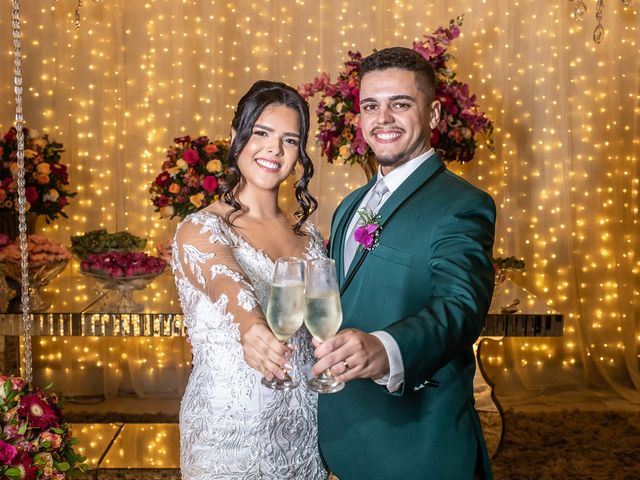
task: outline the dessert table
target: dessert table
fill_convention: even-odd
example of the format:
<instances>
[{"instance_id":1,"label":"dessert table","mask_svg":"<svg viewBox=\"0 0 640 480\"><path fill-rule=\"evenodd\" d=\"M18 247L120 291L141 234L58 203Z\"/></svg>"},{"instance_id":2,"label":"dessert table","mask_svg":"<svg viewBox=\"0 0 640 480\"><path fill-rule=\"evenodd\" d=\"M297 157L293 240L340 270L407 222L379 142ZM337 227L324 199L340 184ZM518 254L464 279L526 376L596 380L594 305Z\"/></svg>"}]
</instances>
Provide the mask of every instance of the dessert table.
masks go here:
<instances>
[{"instance_id":1,"label":"dessert table","mask_svg":"<svg viewBox=\"0 0 640 480\"><path fill-rule=\"evenodd\" d=\"M496 286L485 325L475 346L477 368L474 380L474 393L476 405L481 421L490 456L494 456L499 450L505 430L504 411L494 390L494 386L483 365L482 348L490 342L498 342L507 337L555 337L563 335L564 316L547 305L542 300L518 285L508 278Z\"/></svg>"},{"instance_id":2,"label":"dessert table","mask_svg":"<svg viewBox=\"0 0 640 480\"><path fill-rule=\"evenodd\" d=\"M109 292L100 289L98 283L80 273L71 271L56 278L45 288L42 295L44 300L52 305L48 311L31 313L33 342L40 337L140 337L155 338L186 337L186 330L172 275L169 271L159 276L143 290L135 291L133 295L135 300L144 305L144 310L138 313L116 312L110 310ZM562 336L564 315L549 307L540 299L507 278L496 288L485 326L475 347L477 366L474 387L476 406L479 413L490 454L495 455L499 449L505 429L503 409L495 393L493 384L482 364L482 348L487 342L499 341L505 337L545 337ZM10 312L0 313L0 335L5 337L4 371L17 371L20 357L18 338L21 332L21 314L14 309L18 306L14 300L10 306ZM37 373L41 360L34 357L34 377L38 378ZM180 364L181 368L188 370L188 361Z\"/></svg>"}]
</instances>

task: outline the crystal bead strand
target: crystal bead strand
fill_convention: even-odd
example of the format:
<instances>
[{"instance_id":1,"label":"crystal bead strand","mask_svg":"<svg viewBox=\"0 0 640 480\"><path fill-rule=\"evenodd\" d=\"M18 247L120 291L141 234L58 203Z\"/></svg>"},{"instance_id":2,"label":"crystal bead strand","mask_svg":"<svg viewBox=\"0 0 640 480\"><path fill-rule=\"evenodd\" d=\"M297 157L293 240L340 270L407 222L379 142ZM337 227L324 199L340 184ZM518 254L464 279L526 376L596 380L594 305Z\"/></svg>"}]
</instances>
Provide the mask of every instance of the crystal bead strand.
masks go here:
<instances>
[{"instance_id":1,"label":"crystal bead strand","mask_svg":"<svg viewBox=\"0 0 640 480\"><path fill-rule=\"evenodd\" d=\"M597 0L596 5L596 12L595 16L597 21L598 22L593 34L593 39L595 43L600 44L604 36L605 31L602 22L603 18L604 4L604 0Z\"/></svg>"},{"instance_id":2,"label":"crystal bead strand","mask_svg":"<svg viewBox=\"0 0 640 480\"><path fill-rule=\"evenodd\" d=\"M18 167L17 190L18 194L19 242L21 257L21 299L23 328L25 381L31 383L33 378L32 368L31 323L29 313L28 251L26 225L25 169L24 158L24 144L22 88L23 82L22 73L20 9L20 0L13 0L12 10L14 61L15 124L17 132L17 163Z\"/></svg>"}]
</instances>

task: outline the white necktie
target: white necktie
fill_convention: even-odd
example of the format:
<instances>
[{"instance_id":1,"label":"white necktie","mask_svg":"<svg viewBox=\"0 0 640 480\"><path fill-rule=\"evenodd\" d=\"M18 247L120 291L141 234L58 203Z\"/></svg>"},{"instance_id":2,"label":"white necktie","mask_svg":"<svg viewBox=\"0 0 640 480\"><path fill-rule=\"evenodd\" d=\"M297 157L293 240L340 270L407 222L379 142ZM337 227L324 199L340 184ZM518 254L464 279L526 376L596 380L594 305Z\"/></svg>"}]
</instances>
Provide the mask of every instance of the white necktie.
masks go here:
<instances>
[{"instance_id":1,"label":"white necktie","mask_svg":"<svg viewBox=\"0 0 640 480\"><path fill-rule=\"evenodd\" d=\"M371 195L363 208L375 214L379 211L381 201L384 196L389 190L384 182L384 178L380 178L374 187ZM344 270L346 274L355 255L358 245L354 237L355 228L363 223L359 219L348 233L345 243L344 252ZM361 206L358 210L362 210Z\"/></svg>"}]
</instances>

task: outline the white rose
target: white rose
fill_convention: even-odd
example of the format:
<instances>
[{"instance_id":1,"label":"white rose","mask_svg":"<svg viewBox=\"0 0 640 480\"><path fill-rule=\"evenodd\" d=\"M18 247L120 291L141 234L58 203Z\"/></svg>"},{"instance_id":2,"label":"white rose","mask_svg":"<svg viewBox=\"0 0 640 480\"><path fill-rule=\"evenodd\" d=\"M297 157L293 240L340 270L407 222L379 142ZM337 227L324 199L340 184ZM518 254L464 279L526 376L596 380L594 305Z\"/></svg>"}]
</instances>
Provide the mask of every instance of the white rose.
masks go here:
<instances>
[{"instance_id":1,"label":"white rose","mask_svg":"<svg viewBox=\"0 0 640 480\"><path fill-rule=\"evenodd\" d=\"M160 210L160 214L162 218L169 218L173 216L175 212L175 210L173 206L169 205L170 206L161 207Z\"/></svg>"},{"instance_id":2,"label":"white rose","mask_svg":"<svg viewBox=\"0 0 640 480\"><path fill-rule=\"evenodd\" d=\"M50 189L43 197L44 201L49 201L56 202L59 197L59 192L55 189Z\"/></svg>"}]
</instances>

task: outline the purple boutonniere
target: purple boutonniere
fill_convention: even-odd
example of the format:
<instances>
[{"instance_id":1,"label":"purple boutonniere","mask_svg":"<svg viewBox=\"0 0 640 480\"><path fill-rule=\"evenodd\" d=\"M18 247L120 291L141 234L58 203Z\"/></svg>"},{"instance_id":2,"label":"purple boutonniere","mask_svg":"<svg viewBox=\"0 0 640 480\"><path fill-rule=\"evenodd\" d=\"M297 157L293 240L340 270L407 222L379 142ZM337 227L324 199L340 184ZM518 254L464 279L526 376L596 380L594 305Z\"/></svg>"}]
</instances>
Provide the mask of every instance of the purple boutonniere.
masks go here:
<instances>
[{"instance_id":1,"label":"purple boutonniere","mask_svg":"<svg viewBox=\"0 0 640 480\"><path fill-rule=\"evenodd\" d=\"M378 239L382 228L379 222L381 217L378 215L374 215L370 210L362 209L357 212L361 220L361 225L356 228L353 233L355 241L360 244L360 248L369 251L374 249L378 244Z\"/></svg>"}]
</instances>

